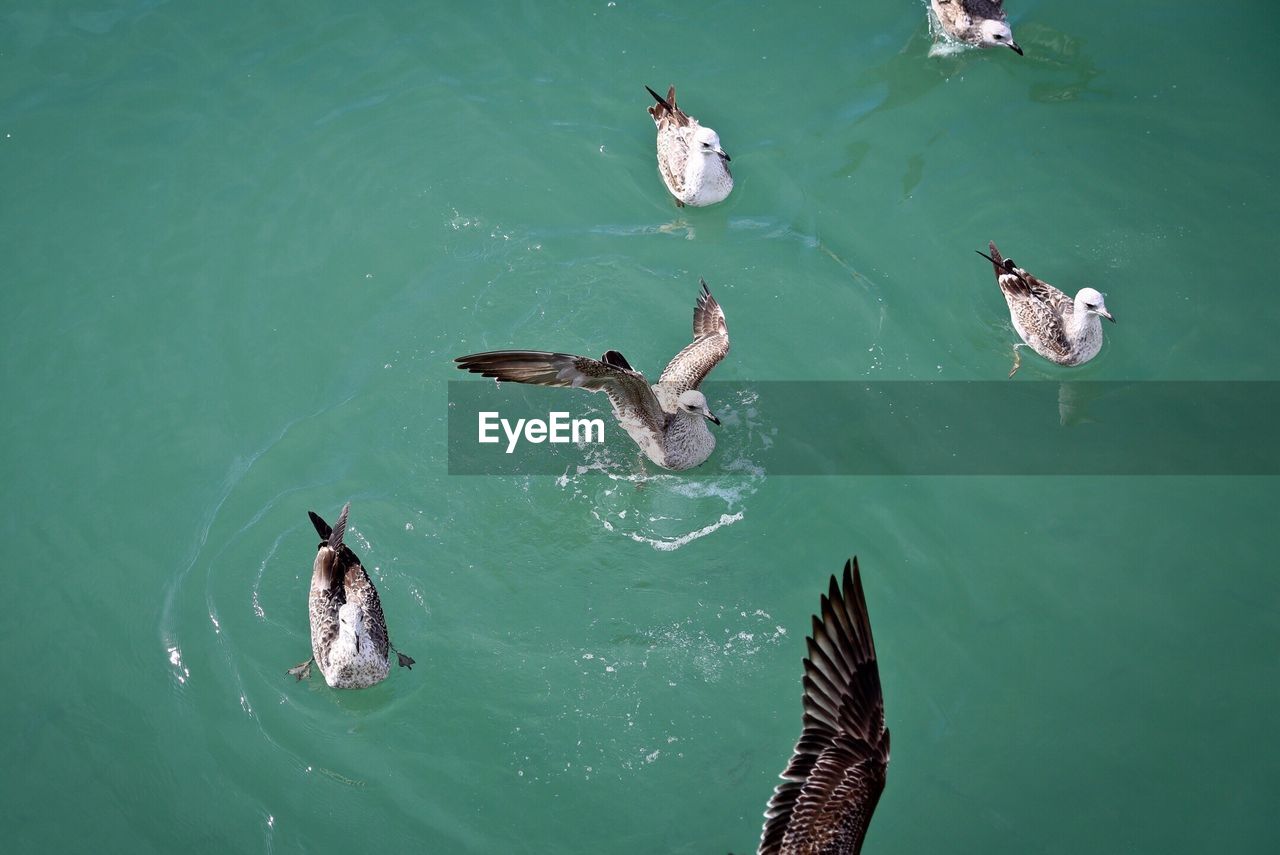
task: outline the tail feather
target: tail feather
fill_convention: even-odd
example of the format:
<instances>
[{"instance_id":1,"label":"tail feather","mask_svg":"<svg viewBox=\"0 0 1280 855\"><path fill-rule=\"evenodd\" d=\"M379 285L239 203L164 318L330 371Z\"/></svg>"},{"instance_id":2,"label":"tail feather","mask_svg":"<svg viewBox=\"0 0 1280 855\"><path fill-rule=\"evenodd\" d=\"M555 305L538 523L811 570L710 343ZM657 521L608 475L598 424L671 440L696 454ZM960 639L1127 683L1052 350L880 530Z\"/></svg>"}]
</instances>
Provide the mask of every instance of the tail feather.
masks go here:
<instances>
[{"instance_id":1,"label":"tail feather","mask_svg":"<svg viewBox=\"0 0 1280 855\"><path fill-rule=\"evenodd\" d=\"M349 510L349 502L344 507L335 527L331 528L326 521L313 511L307 511L312 523L322 540L317 552L312 572L319 575L320 585L323 589L330 589L341 581L335 572L339 565L338 556L343 546L342 542L346 527Z\"/></svg>"}]
</instances>

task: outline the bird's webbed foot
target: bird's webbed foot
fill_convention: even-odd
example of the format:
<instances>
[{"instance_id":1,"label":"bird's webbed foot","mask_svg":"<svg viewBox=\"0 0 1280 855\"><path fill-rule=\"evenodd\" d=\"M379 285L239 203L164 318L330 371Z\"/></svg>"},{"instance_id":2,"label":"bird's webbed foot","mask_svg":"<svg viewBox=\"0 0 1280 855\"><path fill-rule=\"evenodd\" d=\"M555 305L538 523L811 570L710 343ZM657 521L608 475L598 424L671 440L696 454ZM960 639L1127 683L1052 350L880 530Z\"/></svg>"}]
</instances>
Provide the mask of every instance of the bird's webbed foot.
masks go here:
<instances>
[{"instance_id":1,"label":"bird's webbed foot","mask_svg":"<svg viewBox=\"0 0 1280 855\"><path fill-rule=\"evenodd\" d=\"M314 658L313 657L289 669L287 673L295 678L299 682L310 677L312 665Z\"/></svg>"},{"instance_id":2,"label":"bird's webbed foot","mask_svg":"<svg viewBox=\"0 0 1280 855\"><path fill-rule=\"evenodd\" d=\"M1010 378L1012 378L1019 368L1021 363L1020 347L1025 346L1021 344L1015 344L1013 348L1014 358L1013 364L1008 376Z\"/></svg>"}]
</instances>

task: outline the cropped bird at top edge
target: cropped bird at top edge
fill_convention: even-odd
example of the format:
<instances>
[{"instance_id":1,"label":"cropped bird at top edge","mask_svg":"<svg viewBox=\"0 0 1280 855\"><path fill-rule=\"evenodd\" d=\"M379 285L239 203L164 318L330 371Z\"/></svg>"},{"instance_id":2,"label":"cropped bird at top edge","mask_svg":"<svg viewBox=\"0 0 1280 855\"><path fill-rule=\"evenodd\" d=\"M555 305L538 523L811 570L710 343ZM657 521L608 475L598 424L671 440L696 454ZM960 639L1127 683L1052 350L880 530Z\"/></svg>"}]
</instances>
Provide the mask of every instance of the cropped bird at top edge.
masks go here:
<instances>
[{"instance_id":1,"label":"cropped bird at top edge","mask_svg":"<svg viewBox=\"0 0 1280 855\"><path fill-rule=\"evenodd\" d=\"M309 599L312 657L288 670L299 681L310 676L312 662L317 663L327 683L332 688L364 688L382 681L389 673L389 651L395 651L400 667L411 668L415 660L399 651L390 643L377 589L358 558L343 541L349 512L349 502L343 508L335 526L331 528L318 514L309 511L309 517L321 539L314 561Z\"/></svg>"},{"instance_id":2,"label":"cropped bird at top edge","mask_svg":"<svg viewBox=\"0 0 1280 855\"><path fill-rule=\"evenodd\" d=\"M1006 47L1023 56L1023 51L1014 39L1003 8L1003 0L930 0L932 11L938 24L948 36L958 41L983 48Z\"/></svg>"},{"instance_id":3,"label":"cropped bird at top edge","mask_svg":"<svg viewBox=\"0 0 1280 855\"><path fill-rule=\"evenodd\" d=\"M808 654L804 661L803 730L768 805L758 855L855 855L860 852L867 829L885 785L891 739L884 720L884 704L871 628L856 557L845 564L841 585L833 574L806 641Z\"/></svg>"},{"instance_id":4,"label":"cropped bird at top edge","mask_svg":"<svg viewBox=\"0 0 1280 855\"><path fill-rule=\"evenodd\" d=\"M675 199L677 206L708 206L724 200L732 191L734 182L728 164L732 158L722 148L718 134L681 110L677 105L675 88L672 84L665 99L649 87L645 87L656 102L647 108L657 127L657 154L658 170L667 188Z\"/></svg>"},{"instance_id":5,"label":"cropped bird at top edge","mask_svg":"<svg viewBox=\"0 0 1280 855\"><path fill-rule=\"evenodd\" d=\"M651 385L618 351L608 350L599 360L565 353L519 350L496 351L457 357L458 368L498 380L546 386L581 388L591 392L603 392L609 397L615 418L646 455L657 465L670 470L685 470L703 463L715 448L715 438L706 425L707 421L720 425L698 386L729 351L729 337L724 313L703 280L693 316L693 340L671 359L656 383Z\"/></svg>"},{"instance_id":6,"label":"cropped bird at top edge","mask_svg":"<svg viewBox=\"0 0 1280 855\"><path fill-rule=\"evenodd\" d=\"M1012 323L1023 342L1014 346L1014 362L1008 376L1013 377L1020 365L1019 348L1025 345L1054 363L1066 366L1081 365L1096 356L1102 347L1103 335L1100 318L1116 322L1104 303L1104 295L1092 287L1081 288L1074 298L1016 266L1012 259L1002 257L994 242L989 242L990 255L976 251L993 263L996 280L1007 302Z\"/></svg>"}]
</instances>

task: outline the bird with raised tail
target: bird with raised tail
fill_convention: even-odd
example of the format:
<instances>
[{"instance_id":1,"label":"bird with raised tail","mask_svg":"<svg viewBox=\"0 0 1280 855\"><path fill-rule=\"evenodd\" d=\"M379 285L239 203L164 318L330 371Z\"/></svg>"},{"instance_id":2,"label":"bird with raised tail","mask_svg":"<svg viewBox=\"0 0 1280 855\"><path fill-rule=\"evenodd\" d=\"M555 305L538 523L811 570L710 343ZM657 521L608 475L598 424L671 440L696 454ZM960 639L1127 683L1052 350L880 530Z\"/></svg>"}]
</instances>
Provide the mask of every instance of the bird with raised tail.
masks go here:
<instances>
[{"instance_id":1,"label":"bird with raised tail","mask_svg":"<svg viewBox=\"0 0 1280 855\"><path fill-rule=\"evenodd\" d=\"M722 147L717 133L682 111L676 104L675 86L671 86L665 99L646 85L647 90L657 102L647 108L657 127L657 157L659 173L678 206L708 206L724 200L733 189L733 178L728 165L731 159Z\"/></svg>"},{"instance_id":2,"label":"bird with raised tail","mask_svg":"<svg viewBox=\"0 0 1280 855\"><path fill-rule=\"evenodd\" d=\"M820 600L820 615L813 618L812 633L806 640L808 655L804 662L803 730L768 807L759 849L760 855L855 855L860 852L875 807L885 786L890 742L884 719L884 706L875 649L856 557L845 565L841 585L833 574L826 594Z\"/></svg>"},{"instance_id":3,"label":"bird with raised tail","mask_svg":"<svg viewBox=\"0 0 1280 855\"><path fill-rule=\"evenodd\" d=\"M349 502L343 508L335 526L331 528L317 513L309 512L310 519L321 539L314 561L309 600L310 623L313 657L287 671L299 680L309 677L313 661L318 665L328 685L333 688L364 688L382 681L389 673L389 651L395 651L400 667L411 668L416 661L397 650L390 643L384 616L376 588L358 558L343 542L349 511Z\"/></svg>"},{"instance_id":4,"label":"bird with raised tail","mask_svg":"<svg viewBox=\"0 0 1280 855\"><path fill-rule=\"evenodd\" d=\"M501 381L584 389L590 392L604 392L610 400L615 418L641 449L657 465L670 470L685 470L703 463L715 449L715 438L705 423L720 424L698 386L729 351L729 339L725 315L703 279L693 318L693 340L672 359L653 386L616 350L608 350L599 360L565 353L516 350L486 352L455 358L458 368Z\"/></svg>"},{"instance_id":5,"label":"bird with raised tail","mask_svg":"<svg viewBox=\"0 0 1280 855\"><path fill-rule=\"evenodd\" d=\"M1042 356L1057 364L1071 366L1083 364L1098 354L1103 344L1101 317L1115 323L1114 318L1105 305L1103 294L1091 287L1081 288L1074 298L1016 266L1012 259L1002 257L994 242L989 242L990 255L976 251L993 263L996 280L1007 302L1012 323L1023 342L1014 346L1014 362L1008 377L1013 377L1020 365L1019 347L1028 346Z\"/></svg>"},{"instance_id":6,"label":"bird with raised tail","mask_svg":"<svg viewBox=\"0 0 1280 855\"><path fill-rule=\"evenodd\" d=\"M931 0L931 7L937 22L946 35L958 41L983 48L1008 47L1021 56L1024 52L1014 39L1003 8L1003 0Z\"/></svg>"}]
</instances>

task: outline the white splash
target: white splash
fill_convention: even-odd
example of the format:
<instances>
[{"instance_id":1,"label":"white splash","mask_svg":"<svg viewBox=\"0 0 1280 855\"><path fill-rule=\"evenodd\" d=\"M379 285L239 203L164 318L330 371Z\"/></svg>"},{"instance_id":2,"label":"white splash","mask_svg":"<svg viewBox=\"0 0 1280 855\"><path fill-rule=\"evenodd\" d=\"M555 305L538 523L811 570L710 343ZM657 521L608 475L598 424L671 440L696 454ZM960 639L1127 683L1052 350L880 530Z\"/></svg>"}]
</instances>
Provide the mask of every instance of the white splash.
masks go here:
<instances>
[{"instance_id":1,"label":"white splash","mask_svg":"<svg viewBox=\"0 0 1280 855\"><path fill-rule=\"evenodd\" d=\"M722 514L717 522L707 525L700 529L675 538L668 539L647 537L636 533L629 533L628 536L634 541L648 544L658 551L674 551L723 527L737 522L743 519L745 513L740 511L733 515Z\"/></svg>"}]
</instances>

